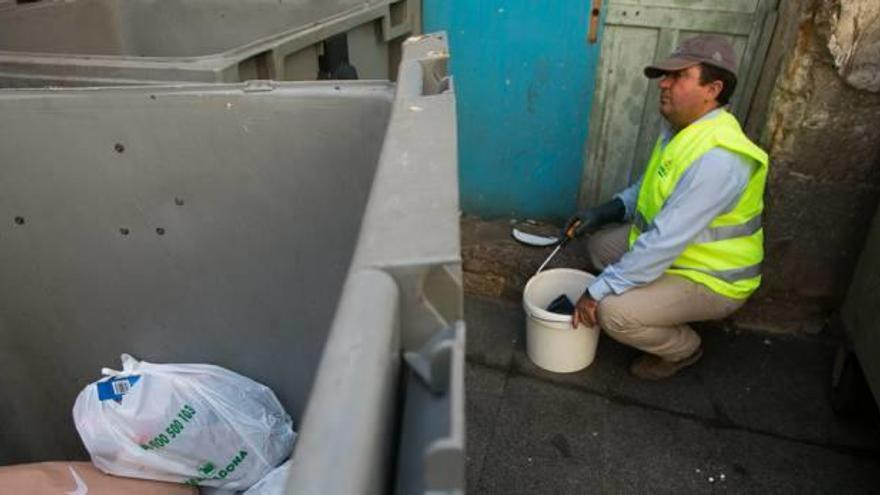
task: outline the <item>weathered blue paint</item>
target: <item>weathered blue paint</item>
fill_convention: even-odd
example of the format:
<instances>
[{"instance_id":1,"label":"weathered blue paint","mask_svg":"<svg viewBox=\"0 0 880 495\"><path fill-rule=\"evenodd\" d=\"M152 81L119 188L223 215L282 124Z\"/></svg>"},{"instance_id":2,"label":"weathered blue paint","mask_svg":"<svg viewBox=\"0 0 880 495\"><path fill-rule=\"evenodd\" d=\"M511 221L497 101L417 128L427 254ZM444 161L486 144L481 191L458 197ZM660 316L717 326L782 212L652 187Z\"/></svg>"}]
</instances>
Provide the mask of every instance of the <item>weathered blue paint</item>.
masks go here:
<instances>
[{"instance_id":1,"label":"weathered blue paint","mask_svg":"<svg viewBox=\"0 0 880 495\"><path fill-rule=\"evenodd\" d=\"M557 219L569 215L575 209L583 167L584 150L599 43L589 44L587 40L591 2L587 0L556 0L547 2L531 0L423 0L423 25L425 31L446 30L450 39L451 70L455 78L458 114L461 202L464 212L487 218L505 216Z\"/></svg>"}]
</instances>

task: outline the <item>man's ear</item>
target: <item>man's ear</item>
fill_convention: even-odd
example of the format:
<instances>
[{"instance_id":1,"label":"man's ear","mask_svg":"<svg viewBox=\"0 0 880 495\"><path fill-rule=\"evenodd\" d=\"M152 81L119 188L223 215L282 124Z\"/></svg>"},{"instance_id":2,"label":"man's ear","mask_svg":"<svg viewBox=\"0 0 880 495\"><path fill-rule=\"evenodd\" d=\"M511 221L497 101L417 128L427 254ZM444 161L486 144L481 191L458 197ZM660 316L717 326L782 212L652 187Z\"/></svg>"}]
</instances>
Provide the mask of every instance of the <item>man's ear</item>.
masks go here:
<instances>
[{"instance_id":1,"label":"man's ear","mask_svg":"<svg viewBox=\"0 0 880 495\"><path fill-rule=\"evenodd\" d=\"M723 90L724 85L723 81L719 80L715 80L710 83L709 86L711 96L716 100L720 94Z\"/></svg>"}]
</instances>

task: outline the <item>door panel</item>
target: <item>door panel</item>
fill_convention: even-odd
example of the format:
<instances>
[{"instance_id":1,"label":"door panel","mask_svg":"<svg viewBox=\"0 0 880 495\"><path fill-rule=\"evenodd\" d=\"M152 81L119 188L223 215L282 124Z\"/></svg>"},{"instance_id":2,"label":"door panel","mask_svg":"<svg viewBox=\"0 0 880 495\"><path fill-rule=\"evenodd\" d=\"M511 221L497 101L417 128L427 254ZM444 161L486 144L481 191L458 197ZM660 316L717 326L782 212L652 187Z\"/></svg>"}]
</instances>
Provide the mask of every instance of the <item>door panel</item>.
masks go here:
<instances>
[{"instance_id":1,"label":"door panel","mask_svg":"<svg viewBox=\"0 0 880 495\"><path fill-rule=\"evenodd\" d=\"M424 0L423 23L426 31L446 30L450 41L450 65L456 88L459 141L461 202L464 212L484 217L514 216L557 219L570 214L576 207L583 169L583 152L600 43L590 43L587 38L592 4L590 0L555 0L551 2L528 0Z\"/></svg>"},{"instance_id":2,"label":"door panel","mask_svg":"<svg viewBox=\"0 0 880 495\"><path fill-rule=\"evenodd\" d=\"M625 5L628 7L636 6L649 7L667 7L681 10L692 11L731 12L739 12L752 13L756 11L760 0L627 0L624 2L613 1L610 3Z\"/></svg>"}]
</instances>

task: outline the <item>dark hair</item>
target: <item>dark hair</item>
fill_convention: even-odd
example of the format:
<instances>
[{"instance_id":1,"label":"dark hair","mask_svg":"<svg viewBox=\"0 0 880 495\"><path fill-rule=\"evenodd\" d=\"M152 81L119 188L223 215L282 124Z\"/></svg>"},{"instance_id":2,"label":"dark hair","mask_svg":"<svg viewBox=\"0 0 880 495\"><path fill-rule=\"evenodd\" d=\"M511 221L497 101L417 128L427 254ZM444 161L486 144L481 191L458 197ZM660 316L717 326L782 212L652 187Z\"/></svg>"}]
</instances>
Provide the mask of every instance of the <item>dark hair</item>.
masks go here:
<instances>
[{"instance_id":1,"label":"dark hair","mask_svg":"<svg viewBox=\"0 0 880 495\"><path fill-rule=\"evenodd\" d=\"M737 80L734 74L722 68L709 64L701 63L700 66L701 71L700 76L700 84L705 85L718 80L722 81L723 86L721 91L715 100L722 106L728 103L736 87Z\"/></svg>"}]
</instances>

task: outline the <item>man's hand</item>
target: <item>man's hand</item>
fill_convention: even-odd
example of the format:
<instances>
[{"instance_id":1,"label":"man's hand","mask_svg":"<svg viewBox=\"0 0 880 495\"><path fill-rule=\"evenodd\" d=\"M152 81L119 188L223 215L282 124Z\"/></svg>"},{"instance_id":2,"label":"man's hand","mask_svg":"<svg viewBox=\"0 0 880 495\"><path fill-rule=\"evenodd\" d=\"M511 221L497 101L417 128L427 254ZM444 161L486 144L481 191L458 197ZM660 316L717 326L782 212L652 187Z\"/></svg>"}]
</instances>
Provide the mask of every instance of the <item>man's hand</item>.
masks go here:
<instances>
[{"instance_id":1,"label":"man's hand","mask_svg":"<svg viewBox=\"0 0 880 495\"><path fill-rule=\"evenodd\" d=\"M590 326L595 326L597 322L596 314L598 306L598 302L596 301L586 293L580 297L575 306L575 310L572 317L572 327L576 329L580 322Z\"/></svg>"},{"instance_id":2,"label":"man's hand","mask_svg":"<svg viewBox=\"0 0 880 495\"><path fill-rule=\"evenodd\" d=\"M574 224L578 222L578 226L570 233L573 234L571 238L577 238L582 236L589 230L597 228L597 218L594 209L586 209L577 213L569 218L566 222L564 227L560 233L560 239L564 239L568 237L569 231Z\"/></svg>"},{"instance_id":3,"label":"man's hand","mask_svg":"<svg viewBox=\"0 0 880 495\"><path fill-rule=\"evenodd\" d=\"M614 199L596 207L583 210L568 219L560 235L560 239L567 237L567 232L572 225L577 221L581 222L573 232L573 237L580 237L589 231L598 229L609 223L619 222L623 220L625 215L626 210L623 202L619 197Z\"/></svg>"}]
</instances>

